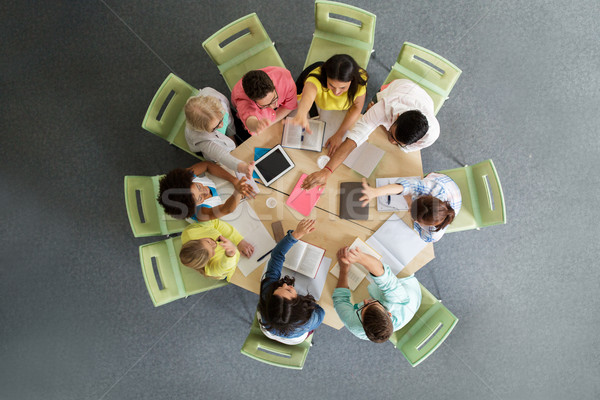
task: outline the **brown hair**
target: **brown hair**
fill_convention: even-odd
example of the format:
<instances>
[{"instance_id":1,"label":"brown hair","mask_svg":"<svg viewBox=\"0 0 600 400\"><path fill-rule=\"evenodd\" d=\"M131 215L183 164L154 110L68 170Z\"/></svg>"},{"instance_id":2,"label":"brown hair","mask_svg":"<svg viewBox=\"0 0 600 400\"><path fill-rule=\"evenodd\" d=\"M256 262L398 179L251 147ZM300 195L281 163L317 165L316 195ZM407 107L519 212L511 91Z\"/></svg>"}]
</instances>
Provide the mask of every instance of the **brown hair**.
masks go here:
<instances>
[{"instance_id":1,"label":"brown hair","mask_svg":"<svg viewBox=\"0 0 600 400\"><path fill-rule=\"evenodd\" d=\"M182 247L179 254L180 261L185 265L189 267L198 271L205 276L205 267L209 260L209 253L207 249L201 244L200 240L192 240L185 243Z\"/></svg>"},{"instance_id":2,"label":"brown hair","mask_svg":"<svg viewBox=\"0 0 600 400\"><path fill-rule=\"evenodd\" d=\"M362 323L365 333L370 341L377 343L383 343L389 339L393 332L393 324L390 316L385 308L381 306L374 306L370 305L364 309L364 313L362 317Z\"/></svg>"},{"instance_id":3,"label":"brown hair","mask_svg":"<svg viewBox=\"0 0 600 400\"><path fill-rule=\"evenodd\" d=\"M416 221L426 225L435 226L435 232L439 231L447 227L453 220L455 216L455 212L448 201L442 201L435 197L430 195L426 195L418 198L411 204L411 217Z\"/></svg>"},{"instance_id":4,"label":"brown hair","mask_svg":"<svg viewBox=\"0 0 600 400\"><path fill-rule=\"evenodd\" d=\"M267 73L261 70L253 70L245 74L242 79L242 86L245 93L252 101L260 100L270 93L274 91L275 87L273 82L270 78Z\"/></svg>"},{"instance_id":5,"label":"brown hair","mask_svg":"<svg viewBox=\"0 0 600 400\"><path fill-rule=\"evenodd\" d=\"M221 104L217 98L209 96L198 96L189 98L187 101L184 108L187 124L193 129L199 131L210 132L214 127L209 125L215 120L220 120L224 115L224 111Z\"/></svg>"}]
</instances>

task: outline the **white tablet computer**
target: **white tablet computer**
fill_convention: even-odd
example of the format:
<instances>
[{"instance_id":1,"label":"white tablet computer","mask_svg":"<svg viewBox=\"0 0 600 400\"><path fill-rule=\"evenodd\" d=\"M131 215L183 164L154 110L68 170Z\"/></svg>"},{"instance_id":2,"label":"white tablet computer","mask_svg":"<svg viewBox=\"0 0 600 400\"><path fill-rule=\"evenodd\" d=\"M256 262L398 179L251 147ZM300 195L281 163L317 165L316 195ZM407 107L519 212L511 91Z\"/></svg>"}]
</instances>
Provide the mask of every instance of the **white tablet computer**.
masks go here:
<instances>
[{"instance_id":1,"label":"white tablet computer","mask_svg":"<svg viewBox=\"0 0 600 400\"><path fill-rule=\"evenodd\" d=\"M295 165L283 149L281 145L277 145L257 160L255 164L255 171L265 186L268 186L289 171L294 168Z\"/></svg>"}]
</instances>

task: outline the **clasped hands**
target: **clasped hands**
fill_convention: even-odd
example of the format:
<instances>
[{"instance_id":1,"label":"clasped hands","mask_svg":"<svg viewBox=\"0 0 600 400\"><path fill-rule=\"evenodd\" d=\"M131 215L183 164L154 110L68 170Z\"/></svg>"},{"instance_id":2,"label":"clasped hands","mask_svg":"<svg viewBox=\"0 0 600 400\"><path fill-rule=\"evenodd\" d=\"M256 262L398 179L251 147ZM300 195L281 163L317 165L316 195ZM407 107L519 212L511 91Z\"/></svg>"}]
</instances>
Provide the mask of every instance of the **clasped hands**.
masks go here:
<instances>
[{"instance_id":1,"label":"clasped hands","mask_svg":"<svg viewBox=\"0 0 600 400\"><path fill-rule=\"evenodd\" d=\"M225 251L226 257L233 257L237 253L238 249L242 255L248 258L250 258L254 252L254 246L249 243L244 239L240 241L237 247L228 239L221 235L218 237L217 242Z\"/></svg>"}]
</instances>

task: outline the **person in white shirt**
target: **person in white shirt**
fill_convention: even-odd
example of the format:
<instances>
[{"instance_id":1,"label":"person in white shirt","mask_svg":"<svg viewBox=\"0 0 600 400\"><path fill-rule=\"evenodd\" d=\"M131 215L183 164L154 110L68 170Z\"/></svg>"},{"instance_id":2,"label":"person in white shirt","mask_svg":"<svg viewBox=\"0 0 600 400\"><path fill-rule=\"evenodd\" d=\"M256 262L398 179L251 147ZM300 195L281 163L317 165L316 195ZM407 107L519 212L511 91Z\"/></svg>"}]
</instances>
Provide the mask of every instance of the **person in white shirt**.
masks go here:
<instances>
[{"instance_id":1,"label":"person in white shirt","mask_svg":"<svg viewBox=\"0 0 600 400\"><path fill-rule=\"evenodd\" d=\"M437 140L440 131L439 124L434 114L434 103L430 96L418 84L406 79L399 79L393 81L377 95L378 102L372 106L368 110L348 133L346 139L333 155L325 167L321 170L310 174L303 183L302 188L309 189L317 185L325 185L328 178L355 148L363 144L378 126L382 126L387 133L388 139L392 144L397 144L400 149L406 152L417 151L429 146Z\"/></svg>"},{"instance_id":2,"label":"person in white shirt","mask_svg":"<svg viewBox=\"0 0 600 400\"><path fill-rule=\"evenodd\" d=\"M238 159L229 153L237 147L233 139L236 133L228 100L225 96L214 89L207 87L200 90L199 95L189 98L184 108L186 119L185 138L191 151L200 152L207 160L217 162L233 170L244 174L251 180L254 162L248 163Z\"/></svg>"}]
</instances>

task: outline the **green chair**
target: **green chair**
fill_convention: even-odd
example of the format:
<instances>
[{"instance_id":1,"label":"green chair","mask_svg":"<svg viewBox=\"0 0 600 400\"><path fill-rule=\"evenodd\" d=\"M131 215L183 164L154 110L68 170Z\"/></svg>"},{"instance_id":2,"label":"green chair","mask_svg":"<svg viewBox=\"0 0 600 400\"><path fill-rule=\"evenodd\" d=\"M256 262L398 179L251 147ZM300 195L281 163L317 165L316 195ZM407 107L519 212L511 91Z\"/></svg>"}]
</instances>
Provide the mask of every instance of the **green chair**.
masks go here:
<instances>
[{"instance_id":1,"label":"green chair","mask_svg":"<svg viewBox=\"0 0 600 400\"><path fill-rule=\"evenodd\" d=\"M347 54L353 57L362 68L366 69L373 49L375 31L376 15L356 7L336 2L315 0L315 30L303 70L317 61L324 61L336 54Z\"/></svg>"},{"instance_id":2,"label":"green chair","mask_svg":"<svg viewBox=\"0 0 600 400\"><path fill-rule=\"evenodd\" d=\"M405 42L402 47L396 62L393 66L384 83L386 84L396 79L409 79L420 85L432 98L434 103L434 112L436 114L448 98L451 91L462 72L459 68L444 58L429 50L411 43Z\"/></svg>"},{"instance_id":3,"label":"green chair","mask_svg":"<svg viewBox=\"0 0 600 400\"><path fill-rule=\"evenodd\" d=\"M411 365L415 367L433 353L445 340L457 324L458 320L450 311L423 286L421 284L422 297L421 304L414 317L403 327L399 330L393 333L389 340L399 349Z\"/></svg>"},{"instance_id":4,"label":"green chair","mask_svg":"<svg viewBox=\"0 0 600 400\"><path fill-rule=\"evenodd\" d=\"M249 357L267 364L284 368L302 370L309 350L312 345L312 335L309 335L305 341L296 345L287 345L268 338L261 332L256 314L249 334L241 349L241 353Z\"/></svg>"},{"instance_id":5,"label":"green chair","mask_svg":"<svg viewBox=\"0 0 600 400\"><path fill-rule=\"evenodd\" d=\"M149 106L143 121L142 126L144 129L164 139L195 157L204 160L204 158L190 151L185 136L185 117L184 108L185 104L190 97L198 94L198 90L194 88L178 77L171 72L158 90Z\"/></svg>"},{"instance_id":6,"label":"green chair","mask_svg":"<svg viewBox=\"0 0 600 400\"><path fill-rule=\"evenodd\" d=\"M125 176L124 183L125 202L130 224L135 237L141 237L167 235L180 232L188 225L188 221L175 219L166 214L156 199L158 194L159 180L162 176L147 177L145 176Z\"/></svg>"},{"instance_id":7,"label":"green chair","mask_svg":"<svg viewBox=\"0 0 600 400\"><path fill-rule=\"evenodd\" d=\"M139 251L142 271L147 288L154 306L160 306L178 299L224 286L229 283L224 280L217 280L205 277L197 271L187 267L179 262L179 252L181 248L181 236L140 246Z\"/></svg>"},{"instance_id":8,"label":"green chair","mask_svg":"<svg viewBox=\"0 0 600 400\"><path fill-rule=\"evenodd\" d=\"M226 83L231 91L238 81L249 71L271 66L286 67L255 12L233 22L218 31L203 42L202 46L217 66Z\"/></svg>"},{"instance_id":9,"label":"green chair","mask_svg":"<svg viewBox=\"0 0 600 400\"><path fill-rule=\"evenodd\" d=\"M447 233L473 229L506 223L506 212L502 188L496 169L491 159L473 165L438 172L449 176L455 181L461 191L462 199L462 205L460 211L454 220L447 228Z\"/></svg>"}]
</instances>

